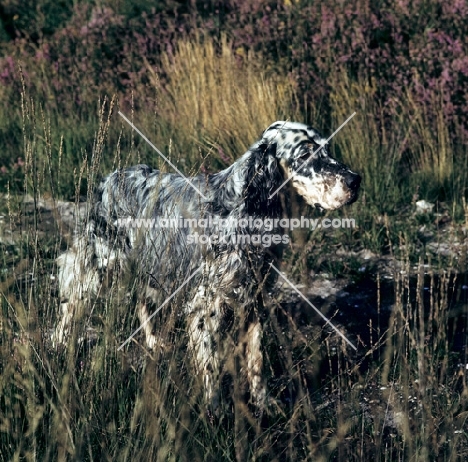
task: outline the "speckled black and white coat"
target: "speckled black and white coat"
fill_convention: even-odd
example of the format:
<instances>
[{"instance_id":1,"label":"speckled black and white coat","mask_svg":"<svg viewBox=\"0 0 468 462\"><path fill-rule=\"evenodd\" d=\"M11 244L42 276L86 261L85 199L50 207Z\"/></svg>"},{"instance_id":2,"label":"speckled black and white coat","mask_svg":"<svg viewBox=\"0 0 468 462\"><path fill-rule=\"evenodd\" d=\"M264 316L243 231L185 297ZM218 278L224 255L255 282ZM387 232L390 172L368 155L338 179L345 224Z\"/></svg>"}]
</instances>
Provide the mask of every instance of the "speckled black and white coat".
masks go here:
<instances>
[{"instance_id":1,"label":"speckled black and white coat","mask_svg":"<svg viewBox=\"0 0 468 462\"><path fill-rule=\"evenodd\" d=\"M116 171L105 178L99 185L84 232L76 236L74 245L58 258L62 317L53 334L53 344L66 343L76 308L86 298L98 292L105 272L116 265L123 269L137 265L139 275L143 275L147 300L158 306L198 269L198 272L182 290L183 311L187 317L188 345L193 354L194 366L203 377L206 399L216 400L217 382L222 362L219 345L223 316L229 311L242 311L245 322L242 335L237 336L244 344L246 377L248 381L251 399L259 405L264 403L266 392L262 379L263 359L261 349L262 338L260 288L267 287L274 282L269 265L281 256L280 246L254 245L245 240L231 240L231 236L276 234L278 230L246 225L220 226L216 224L199 230L202 234L219 238L207 244L188 243L188 235L195 230L182 227L120 227L121 220L161 218L191 219L208 218L236 219L247 218L281 218L285 212L280 194L274 194L287 178L292 186L283 188L280 193L296 191L308 204L326 209L335 209L356 200L361 178L329 155L326 141L312 128L300 123L278 121L271 125L248 151L230 167L216 174L196 176L190 179L191 185L180 175L162 173L145 165L140 165ZM147 346L152 349L164 346L164 339L160 338L149 321L150 312L148 302L143 300L136 308L144 329ZM203 193L203 198L192 186Z\"/></svg>"}]
</instances>

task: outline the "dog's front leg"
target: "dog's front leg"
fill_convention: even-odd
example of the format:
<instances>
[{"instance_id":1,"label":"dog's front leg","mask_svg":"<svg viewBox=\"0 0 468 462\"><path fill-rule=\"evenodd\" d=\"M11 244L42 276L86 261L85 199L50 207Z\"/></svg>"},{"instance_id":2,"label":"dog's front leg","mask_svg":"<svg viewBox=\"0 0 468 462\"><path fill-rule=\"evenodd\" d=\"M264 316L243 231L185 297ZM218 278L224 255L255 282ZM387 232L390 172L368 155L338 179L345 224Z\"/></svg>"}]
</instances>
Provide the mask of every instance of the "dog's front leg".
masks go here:
<instances>
[{"instance_id":1,"label":"dog's front leg","mask_svg":"<svg viewBox=\"0 0 468 462\"><path fill-rule=\"evenodd\" d=\"M220 374L219 341L219 333L221 314L220 298L212 294L205 287L200 286L193 300L188 304L187 309L189 314L188 327L188 345L193 355L194 364L197 372L202 375L206 402L216 409L219 403L219 380ZM211 294L208 297L206 291Z\"/></svg>"},{"instance_id":2,"label":"dog's front leg","mask_svg":"<svg viewBox=\"0 0 468 462\"><path fill-rule=\"evenodd\" d=\"M247 380L249 385L251 398L254 404L261 408L264 406L266 397L266 390L262 379L263 367L263 356L261 347L261 343L263 331L262 326L258 319L256 319L247 326L245 342L246 370Z\"/></svg>"}]
</instances>

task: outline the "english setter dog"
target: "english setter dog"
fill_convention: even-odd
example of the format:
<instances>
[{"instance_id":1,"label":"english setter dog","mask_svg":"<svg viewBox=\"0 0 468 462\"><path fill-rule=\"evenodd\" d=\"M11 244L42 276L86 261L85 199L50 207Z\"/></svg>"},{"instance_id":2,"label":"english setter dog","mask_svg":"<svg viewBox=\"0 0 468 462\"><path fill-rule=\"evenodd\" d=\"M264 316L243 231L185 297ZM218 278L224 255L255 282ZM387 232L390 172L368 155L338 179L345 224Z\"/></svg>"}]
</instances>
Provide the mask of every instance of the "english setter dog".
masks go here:
<instances>
[{"instance_id":1,"label":"english setter dog","mask_svg":"<svg viewBox=\"0 0 468 462\"><path fill-rule=\"evenodd\" d=\"M85 230L76 236L73 246L57 258L62 317L52 336L54 344L65 343L77 308L91 295L97 293L108 270L118 267L120 271L137 267L143 280L144 294L136 309L144 330L147 348L164 347L164 339L158 337L150 323L150 301L158 306L182 284L184 297L180 298L194 368L203 378L205 396L208 402L215 402L219 387L218 381L223 363L222 344L227 335L225 316L240 316L240 331L233 336L243 357L242 373L247 383L251 402L261 407L265 402L266 390L262 377L263 357L261 349L262 337L262 290L271 288L275 281L269 266L281 257L281 242L278 221L285 216L285 199L294 192L303 197L308 204L325 209L335 209L355 201L361 181L360 176L330 156L327 142L315 129L301 123L278 121L266 129L261 137L239 160L217 174L199 175L188 179L176 174L164 174L143 164L116 171L105 178L99 185ZM143 219L172 220L172 224L190 219L200 227L196 229L182 226L166 226L134 227L121 224ZM291 184L276 192L288 178Z\"/></svg>"}]
</instances>

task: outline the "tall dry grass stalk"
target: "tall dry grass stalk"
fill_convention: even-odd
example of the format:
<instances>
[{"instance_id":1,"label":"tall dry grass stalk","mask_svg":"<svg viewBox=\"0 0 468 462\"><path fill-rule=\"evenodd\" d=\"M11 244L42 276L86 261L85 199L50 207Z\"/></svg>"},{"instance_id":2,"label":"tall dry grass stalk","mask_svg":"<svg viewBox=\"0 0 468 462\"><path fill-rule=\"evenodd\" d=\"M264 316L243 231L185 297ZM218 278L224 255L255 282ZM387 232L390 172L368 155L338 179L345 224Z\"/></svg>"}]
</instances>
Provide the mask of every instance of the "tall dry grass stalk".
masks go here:
<instances>
[{"instance_id":1,"label":"tall dry grass stalk","mask_svg":"<svg viewBox=\"0 0 468 462\"><path fill-rule=\"evenodd\" d=\"M240 156L273 121L281 119L302 120L297 108L294 84L291 80L268 67L260 55L251 51L234 50L230 41L224 36L217 47L212 38L200 37L196 42L180 41L177 45L173 55L165 54L161 57L163 75L167 75L167 80L163 85L152 71L152 83L159 93L158 118L164 119L179 135L187 145L211 147L223 150L226 155L225 161L231 161Z\"/></svg>"},{"instance_id":2,"label":"tall dry grass stalk","mask_svg":"<svg viewBox=\"0 0 468 462\"><path fill-rule=\"evenodd\" d=\"M446 180L450 180L453 174L454 160L454 153L453 138L449 132L449 126L444 118L443 108L442 93L437 93L429 107L417 102L411 91L407 91L405 100L402 104L408 113L412 123L412 135L411 142L408 147L410 155L409 159L412 170L434 178L438 183L443 184ZM436 115L436 130L433 129L434 125L430 120L431 116L434 112L434 108L438 108Z\"/></svg>"},{"instance_id":3,"label":"tall dry grass stalk","mask_svg":"<svg viewBox=\"0 0 468 462\"><path fill-rule=\"evenodd\" d=\"M376 102L376 96L377 89L375 85L366 81L352 79L347 72L340 72L336 74L330 99L332 123L336 128L356 110L356 116L340 132L335 138L335 142L342 155L344 161L362 174L363 180L363 189L365 194L377 199L387 197L390 185L394 182L395 171L402 156L405 143L409 135L407 124L403 124L404 114L400 115L394 123L402 128L386 131L380 122L382 118L382 111Z\"/></svg>"}]
</instances>

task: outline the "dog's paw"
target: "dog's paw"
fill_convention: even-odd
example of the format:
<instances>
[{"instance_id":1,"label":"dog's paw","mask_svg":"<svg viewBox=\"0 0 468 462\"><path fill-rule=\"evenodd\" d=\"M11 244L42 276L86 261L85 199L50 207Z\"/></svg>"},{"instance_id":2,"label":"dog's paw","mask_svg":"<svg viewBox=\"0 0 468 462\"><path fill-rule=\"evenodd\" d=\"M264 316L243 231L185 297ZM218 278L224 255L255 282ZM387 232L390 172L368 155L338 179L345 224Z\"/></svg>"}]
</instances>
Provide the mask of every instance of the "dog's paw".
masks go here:
<instances>
[{"instance_id":1,"label":"dog's paw","mask_svg":"<svg viewBox=\"0 0 468 462\"><path fill-rule=\"evenodd\" d=\"M160 338L157 337L153 334L146 336L146 345L150 350L154 351L159 350L163 350L165 349L165 345Z\"/></svg>"}]
</instances>

